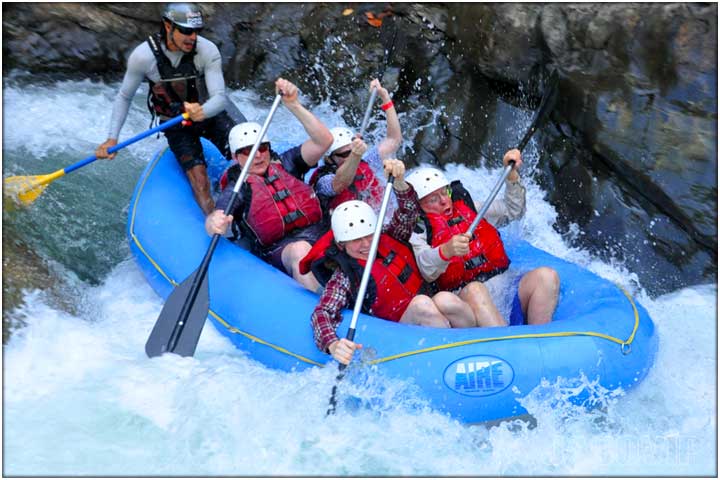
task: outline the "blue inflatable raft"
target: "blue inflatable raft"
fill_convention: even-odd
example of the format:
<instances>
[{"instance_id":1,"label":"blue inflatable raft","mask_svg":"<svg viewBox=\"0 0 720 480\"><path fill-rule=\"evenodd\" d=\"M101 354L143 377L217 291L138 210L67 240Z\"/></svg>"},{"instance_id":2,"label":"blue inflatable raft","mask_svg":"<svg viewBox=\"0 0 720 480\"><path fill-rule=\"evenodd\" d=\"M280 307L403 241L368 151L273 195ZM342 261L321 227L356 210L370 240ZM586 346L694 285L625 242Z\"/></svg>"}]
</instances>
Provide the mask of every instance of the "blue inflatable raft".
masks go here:
<instances>
[{"instance_id":1,"label":"blue inflatable raft","mask_svg":"<svg viewBox=\"0 0 720 480\"><path fill-rule=\"evenodd\" d=\"M513 326L502 328L436 329L398 324L362 314L358 319L356 340L375 353L368 362L386 377L413 381L433 407L467 424L517 416L527 413L518 401L544 380L579 379L582 375L608 389L631 389L647 375L658 349L655 328L645 309L620 287L580 267L559 259L520 240L510 241L505 245L513 266L523 271L545 265L555 267L561 278L561 298L552 323L540 326ZM269 368L291 371L331 364L335 368L332 358L316 349L309 318L319 296L304 289L290 277L260 260L245 249L222 238L209 266L210 322L238 347ZM203 215L194 200L190 186L169 148L163 150L149 163L138 182L131 200L127 231L132 252L151 286L164 298L198 267L212 239L205 232ZM216 180L228 164L210 142L204 143L210 176ZM340 338L346 334L352 312L346 309L344 322L337 329Z\"/></svg>"}]
</instances>

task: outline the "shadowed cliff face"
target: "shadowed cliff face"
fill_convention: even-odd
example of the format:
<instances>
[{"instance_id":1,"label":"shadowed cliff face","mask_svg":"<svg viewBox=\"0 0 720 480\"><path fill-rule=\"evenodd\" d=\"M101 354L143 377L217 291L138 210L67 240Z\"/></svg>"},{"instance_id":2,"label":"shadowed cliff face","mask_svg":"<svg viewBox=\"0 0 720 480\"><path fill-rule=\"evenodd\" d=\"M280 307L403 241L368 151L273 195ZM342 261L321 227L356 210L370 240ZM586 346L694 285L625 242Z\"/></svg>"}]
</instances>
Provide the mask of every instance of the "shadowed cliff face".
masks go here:
<instances>
[{"instance_id":1,"label":"shadowed cliff face","mask_svg":"<svg viewBox=\"0 0 720 480\"><path fill-rule=\"evenodd\" d=\"M414 127L425 125L413 140L408 165L424 162L476 164L484 160L499 163L504 146L487 151L495 135L498 98L527 109L535 107L548 72L557 68L561 78L558 103L551 122L536 134L544 155L534 171L560 215L557 227L573 241L604 256L623 259L652 293L664 293L688 284L717 281L717 4L365 4L203 3L208 24L203 34L217 44L222 54L226 80L231 88L249 87L272 96L271 83L280 75L292 79L313 100L328 100L346 109L349 123L362 116L368 80L384 70L384 82L393 93L399 110ZM13 3L3 6L3 48L5 72L23 70L56 78L61 75L121 78L127 56L148 34L158 30L161 4L59 4Z\"/></svg>"}]
</instances>

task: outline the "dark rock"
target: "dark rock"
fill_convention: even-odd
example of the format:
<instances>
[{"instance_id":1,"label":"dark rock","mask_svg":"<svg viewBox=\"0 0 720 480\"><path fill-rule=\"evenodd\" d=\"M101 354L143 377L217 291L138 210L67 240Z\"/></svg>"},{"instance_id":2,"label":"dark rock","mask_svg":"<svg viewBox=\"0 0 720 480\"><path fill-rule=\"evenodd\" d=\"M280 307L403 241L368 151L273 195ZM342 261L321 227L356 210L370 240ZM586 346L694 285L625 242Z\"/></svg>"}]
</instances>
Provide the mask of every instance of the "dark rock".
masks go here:
<instances>
[{"instance_id":1,"label":"dark rock","mask_svg":"<svg viewBox=\"0 0 720 480\"><path fill-rule=\"evenodd\" d=\"M498 165L504 150L518 140L505 133L511 107L532 110L543 90L543 80L552 68L560 71L560 93L553 123L537 133L544 160L536 171L560 217L557 227L575 240L609 258L623 257L655 294L683 285L717 281L717 3L489 3L410 4L262 3L203 3L208 24L203 34L221 48L227 84L232 88L251 88L272 97L272 84L279 75L292 79L310 99L344 107L348 124L358 124L367 98L367 80L384 72L384 83L392 90L407 131L417 132L406 157L408 164L462 162L473 166L482 162ZM163 4L6 3L3 14L3 50L5 71L22 70L36 74L97 76L119 81L131 50L159 27ZM368 15L383 22L378 26L369 25Z\"/></svg>"}]
</instances>

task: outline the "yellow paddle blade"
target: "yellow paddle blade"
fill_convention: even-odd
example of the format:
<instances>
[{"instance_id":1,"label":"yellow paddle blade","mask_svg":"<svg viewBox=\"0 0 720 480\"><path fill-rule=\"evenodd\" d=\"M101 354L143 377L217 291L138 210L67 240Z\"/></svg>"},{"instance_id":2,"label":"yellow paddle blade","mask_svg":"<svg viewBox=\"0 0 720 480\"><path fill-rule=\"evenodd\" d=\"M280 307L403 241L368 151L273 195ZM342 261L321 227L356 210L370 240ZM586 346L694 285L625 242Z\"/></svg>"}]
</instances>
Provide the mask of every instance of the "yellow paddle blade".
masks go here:
<instances>
[{"instance_id":1,"label":"yellow paddle blade","mask_svg":"<svg viewBox=\"0 0 720 480\"><path fill-rule=\"evenodd\" d=\"M3 184L3 195L13 198L16 202L26 206L30 205L42 193L49 183L65 174L64 170L59 170L51 174L32 176L15 176L5 178Z\"/></svg>"}]
</instances>

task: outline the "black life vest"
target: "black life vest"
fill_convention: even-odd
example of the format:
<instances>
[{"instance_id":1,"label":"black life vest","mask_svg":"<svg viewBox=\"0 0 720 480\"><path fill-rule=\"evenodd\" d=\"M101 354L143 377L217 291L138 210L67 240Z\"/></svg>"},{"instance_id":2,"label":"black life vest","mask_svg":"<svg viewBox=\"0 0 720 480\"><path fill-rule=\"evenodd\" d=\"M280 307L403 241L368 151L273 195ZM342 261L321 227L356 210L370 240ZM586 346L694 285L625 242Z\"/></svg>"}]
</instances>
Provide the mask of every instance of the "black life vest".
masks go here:
<instances>
[{"instance_id":1,"label":"black life vest","mask_svg":"<svg viewBox=\"0 0 720 480\"><path fill-rule=\"evenodd\" d=\"M153 82L148 78L149 87L148 98L148 107L153 115L164 117L174 117L184 112L183 102L196 103L200 102L199 83L203 76L197 69L194 63L195 50L183 55L177 67L173 67L169 59L162 51L161 45L165 40L159 33L148 37L147 42L155 57L161 81Z\"/></svg>"}]
</instances>

